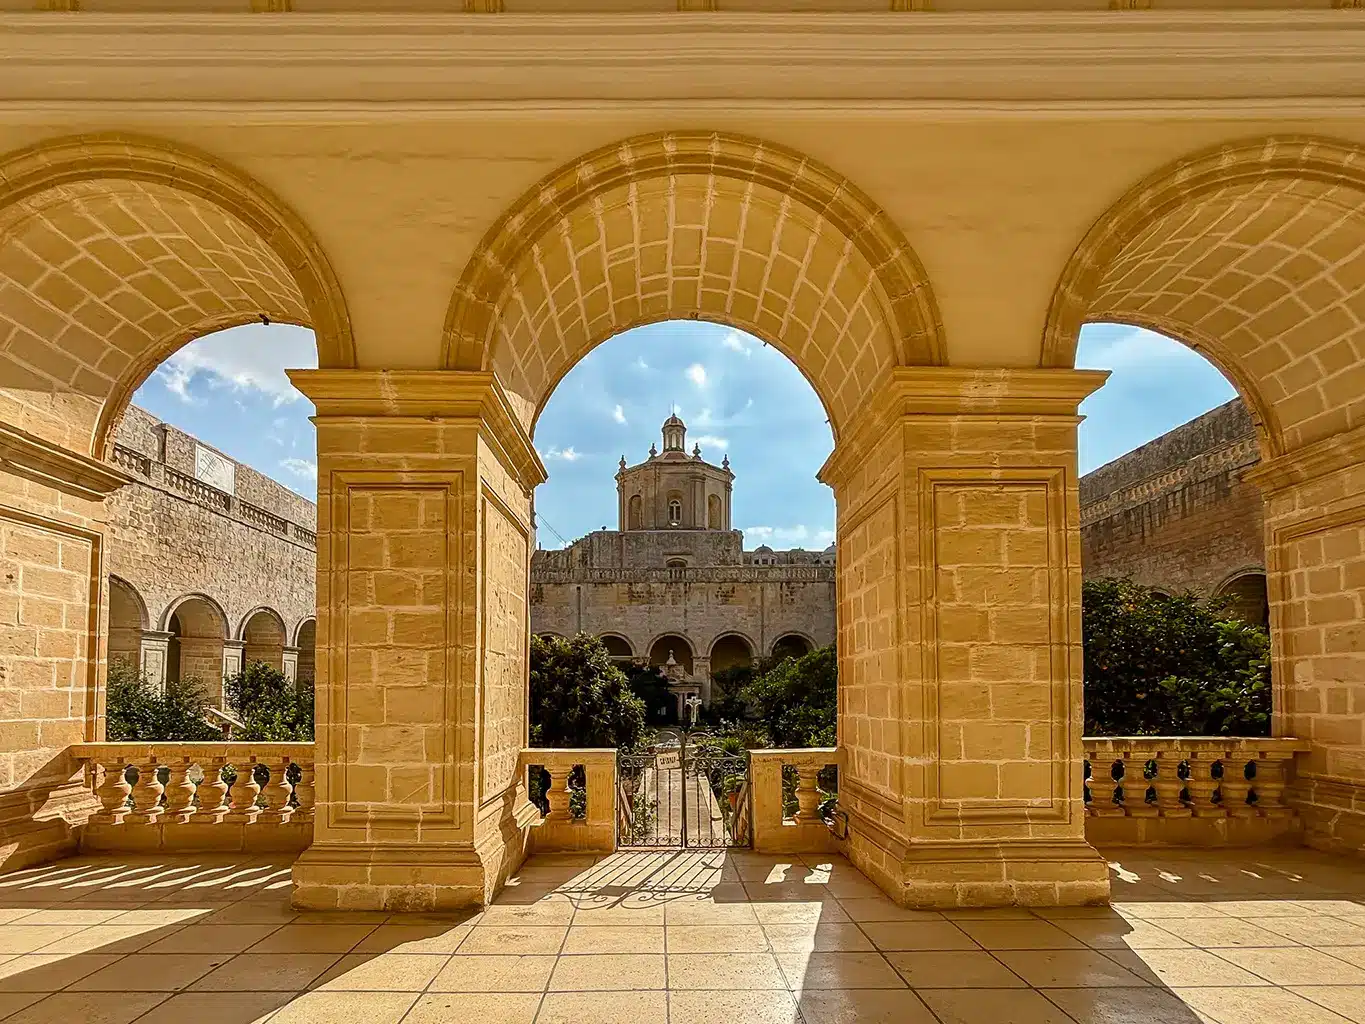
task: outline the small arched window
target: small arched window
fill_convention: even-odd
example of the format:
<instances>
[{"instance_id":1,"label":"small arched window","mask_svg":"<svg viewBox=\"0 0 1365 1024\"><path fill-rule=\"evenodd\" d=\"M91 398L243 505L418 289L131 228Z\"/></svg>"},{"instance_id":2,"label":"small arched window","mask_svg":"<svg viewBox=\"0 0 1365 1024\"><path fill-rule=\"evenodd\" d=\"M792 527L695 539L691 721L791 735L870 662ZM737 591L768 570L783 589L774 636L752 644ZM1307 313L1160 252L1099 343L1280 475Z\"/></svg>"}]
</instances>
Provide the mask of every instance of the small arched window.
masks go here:
<instances>
[{"instance_id":1,"label":"small arched window","mask_svg":"<svg viewBox=\"0 0 1365 1024\"><path fill-rule=\"evenodd\" d=\"M717 530L721 529L721 501L718 495L709 495L708 502L708 528L712 530Z\"/></svg>"},{"instance_id":2,"label":"small arched window","mask_svg":"<svg viewBox=\"0 0 1365 1024\"><path fill-rule=\"evenodd\" d=\"M682 514L682 503L678 498L669 499L668 506L668 512L669 524L672 526L677 526L681 524Z\"/></svg>"},{"instance_id":3,"label":"small arched window","mask_svg":"<svg viewBox=\"0 0 1365 1024\"><path fill-rule=\"evenodd\" d=\"M642 500L640 495L636 494L631 496L629 500L628 521L628 528L634 530L642 529Z\"/></svg>"}]
</instances>

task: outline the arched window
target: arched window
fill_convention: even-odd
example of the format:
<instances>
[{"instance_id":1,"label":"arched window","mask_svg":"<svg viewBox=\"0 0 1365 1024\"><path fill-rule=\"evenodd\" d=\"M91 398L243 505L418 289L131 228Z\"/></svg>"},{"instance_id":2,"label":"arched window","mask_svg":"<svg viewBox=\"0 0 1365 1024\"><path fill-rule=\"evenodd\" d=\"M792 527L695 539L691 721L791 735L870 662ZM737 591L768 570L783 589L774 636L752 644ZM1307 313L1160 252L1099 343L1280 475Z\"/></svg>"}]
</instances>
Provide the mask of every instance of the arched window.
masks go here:
<instances>
[{"instance_id":1,"label":"arched window","mask_svg":"<svg viewBox=\"0 0 1365 1024\"><path fill-rule=\"evenodd\" d=\"M628 528L634 530L643 529L642 514L642 500L641 495L637 494L630 497L628 507Z\"/></svg>"},{"instance_id":2,"label":"arched window","mask_svg":"<svg viewBox=\"0 0 1365 1024\"><path fill-rule=\"evenodd\" d=\"M714 530L718 530L722 528L722 509L721 500L718 495L709 495L708 502L708 528Z\"/></svg>"},{"instance_id":3,"label":"arched window","mask_svg":"<svg viewBox=\"0 0 1365 1024\"><path fill-rule=\"evenodd\" d=\"M674 526L680 525L682 520L682 504L679 498L671 498L668 502L668 515L669 525Z\"/></svg>"},{"instance_id":4,"label":"arched window","mask_svg":"<svg viewBox=\"0 0 1365 1024\"><path fill-rule=\"evenodd\" d=\"M669 558L666 562L666 567L670 569L683 569L687 568L687 561L682 558Z\"/></svg>"}]
</instances>

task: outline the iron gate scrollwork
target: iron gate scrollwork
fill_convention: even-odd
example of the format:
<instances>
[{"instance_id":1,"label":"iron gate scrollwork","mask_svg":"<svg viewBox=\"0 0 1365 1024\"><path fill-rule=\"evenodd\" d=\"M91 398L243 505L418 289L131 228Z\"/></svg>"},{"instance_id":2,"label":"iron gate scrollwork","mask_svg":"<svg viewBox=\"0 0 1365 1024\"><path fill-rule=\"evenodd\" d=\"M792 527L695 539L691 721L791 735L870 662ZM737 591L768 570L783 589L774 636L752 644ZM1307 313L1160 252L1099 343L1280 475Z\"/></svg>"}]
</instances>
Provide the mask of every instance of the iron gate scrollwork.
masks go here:
<instances>
[{"instance_id":1,"label":"iron gate scrollwork","mask_svg":"<svg viewBox=\"0 0 1365 1024\"><path fill-rule=\"evenodd\" d=\"M643 752L618 754L618 846L625 848L726 848L751 846L752 814L748 753L733 754L696 742L706 736L684 729L675 744L665 741Z\"/></svg>"}]
</instances>

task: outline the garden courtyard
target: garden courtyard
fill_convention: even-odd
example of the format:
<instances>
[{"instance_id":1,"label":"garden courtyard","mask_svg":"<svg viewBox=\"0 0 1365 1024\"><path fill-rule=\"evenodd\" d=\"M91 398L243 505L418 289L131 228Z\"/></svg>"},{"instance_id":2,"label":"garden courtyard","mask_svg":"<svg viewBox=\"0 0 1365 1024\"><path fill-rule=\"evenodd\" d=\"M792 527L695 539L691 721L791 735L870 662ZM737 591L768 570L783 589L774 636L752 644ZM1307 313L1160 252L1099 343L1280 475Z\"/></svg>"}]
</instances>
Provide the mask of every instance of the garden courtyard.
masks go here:
<instances>
[{"instance_id":1,"label":"garden courtyard","mask_svg":"<svg viewBox=\"0 0 1365 1024\"><path fill-rule=\"evenodd\" d=\"M0 877L0 1019L7 1024L181 1024L350 1024L617 1024L1194 1024L1335 1024L1365 1021L1365 876L1356 862L1301 849L1206 850L1108 850L1113 883L1112 907L925 912L902 909L838 856L776 857L733 851L672 851L533 857L487 910L457 916L367 913L298 913L289 907L289 863L279 859L218 856L82 857Z\"/></svg>"}]
</instances>

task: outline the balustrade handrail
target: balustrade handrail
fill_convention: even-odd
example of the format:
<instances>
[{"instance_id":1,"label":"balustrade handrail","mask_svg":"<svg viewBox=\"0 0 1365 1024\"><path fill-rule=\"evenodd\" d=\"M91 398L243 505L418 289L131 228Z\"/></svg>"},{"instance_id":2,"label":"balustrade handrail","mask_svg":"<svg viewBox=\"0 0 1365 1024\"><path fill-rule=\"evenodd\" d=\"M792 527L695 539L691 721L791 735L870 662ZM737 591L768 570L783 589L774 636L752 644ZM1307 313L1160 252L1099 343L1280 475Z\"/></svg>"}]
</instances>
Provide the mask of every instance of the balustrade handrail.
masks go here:
<instances>
[{"instance_id":1,"label":"balustrade handrail","mask_svg":"<svg viewBox=\"0 0 1365 1024\"><path fill-rule=\"evenodd\" d=\"M1293 737L1190 736L1125 736L1121 737L1083 737L1083 743L1087 752L1121 752L1127 750L1189 750L1196 751L1225 750L1229 751L1258 750L1295 753L1309 750L1309 742Z\"/></svg>"},{"instance_id":2,"label":"balustrade handrail","mask_svg":"<svg viewBox=\"0 0 1365 1024\"><path fill-rule=\"evenodd\" d=\"M98 741L72 744L70 748L75 756L88 759L109 758L126 755L155 756L160 754L170 757L228 756L251 757L313 756L316 744L312 741L287 742L214 741Z\"/></svg>"}]
</instances>

